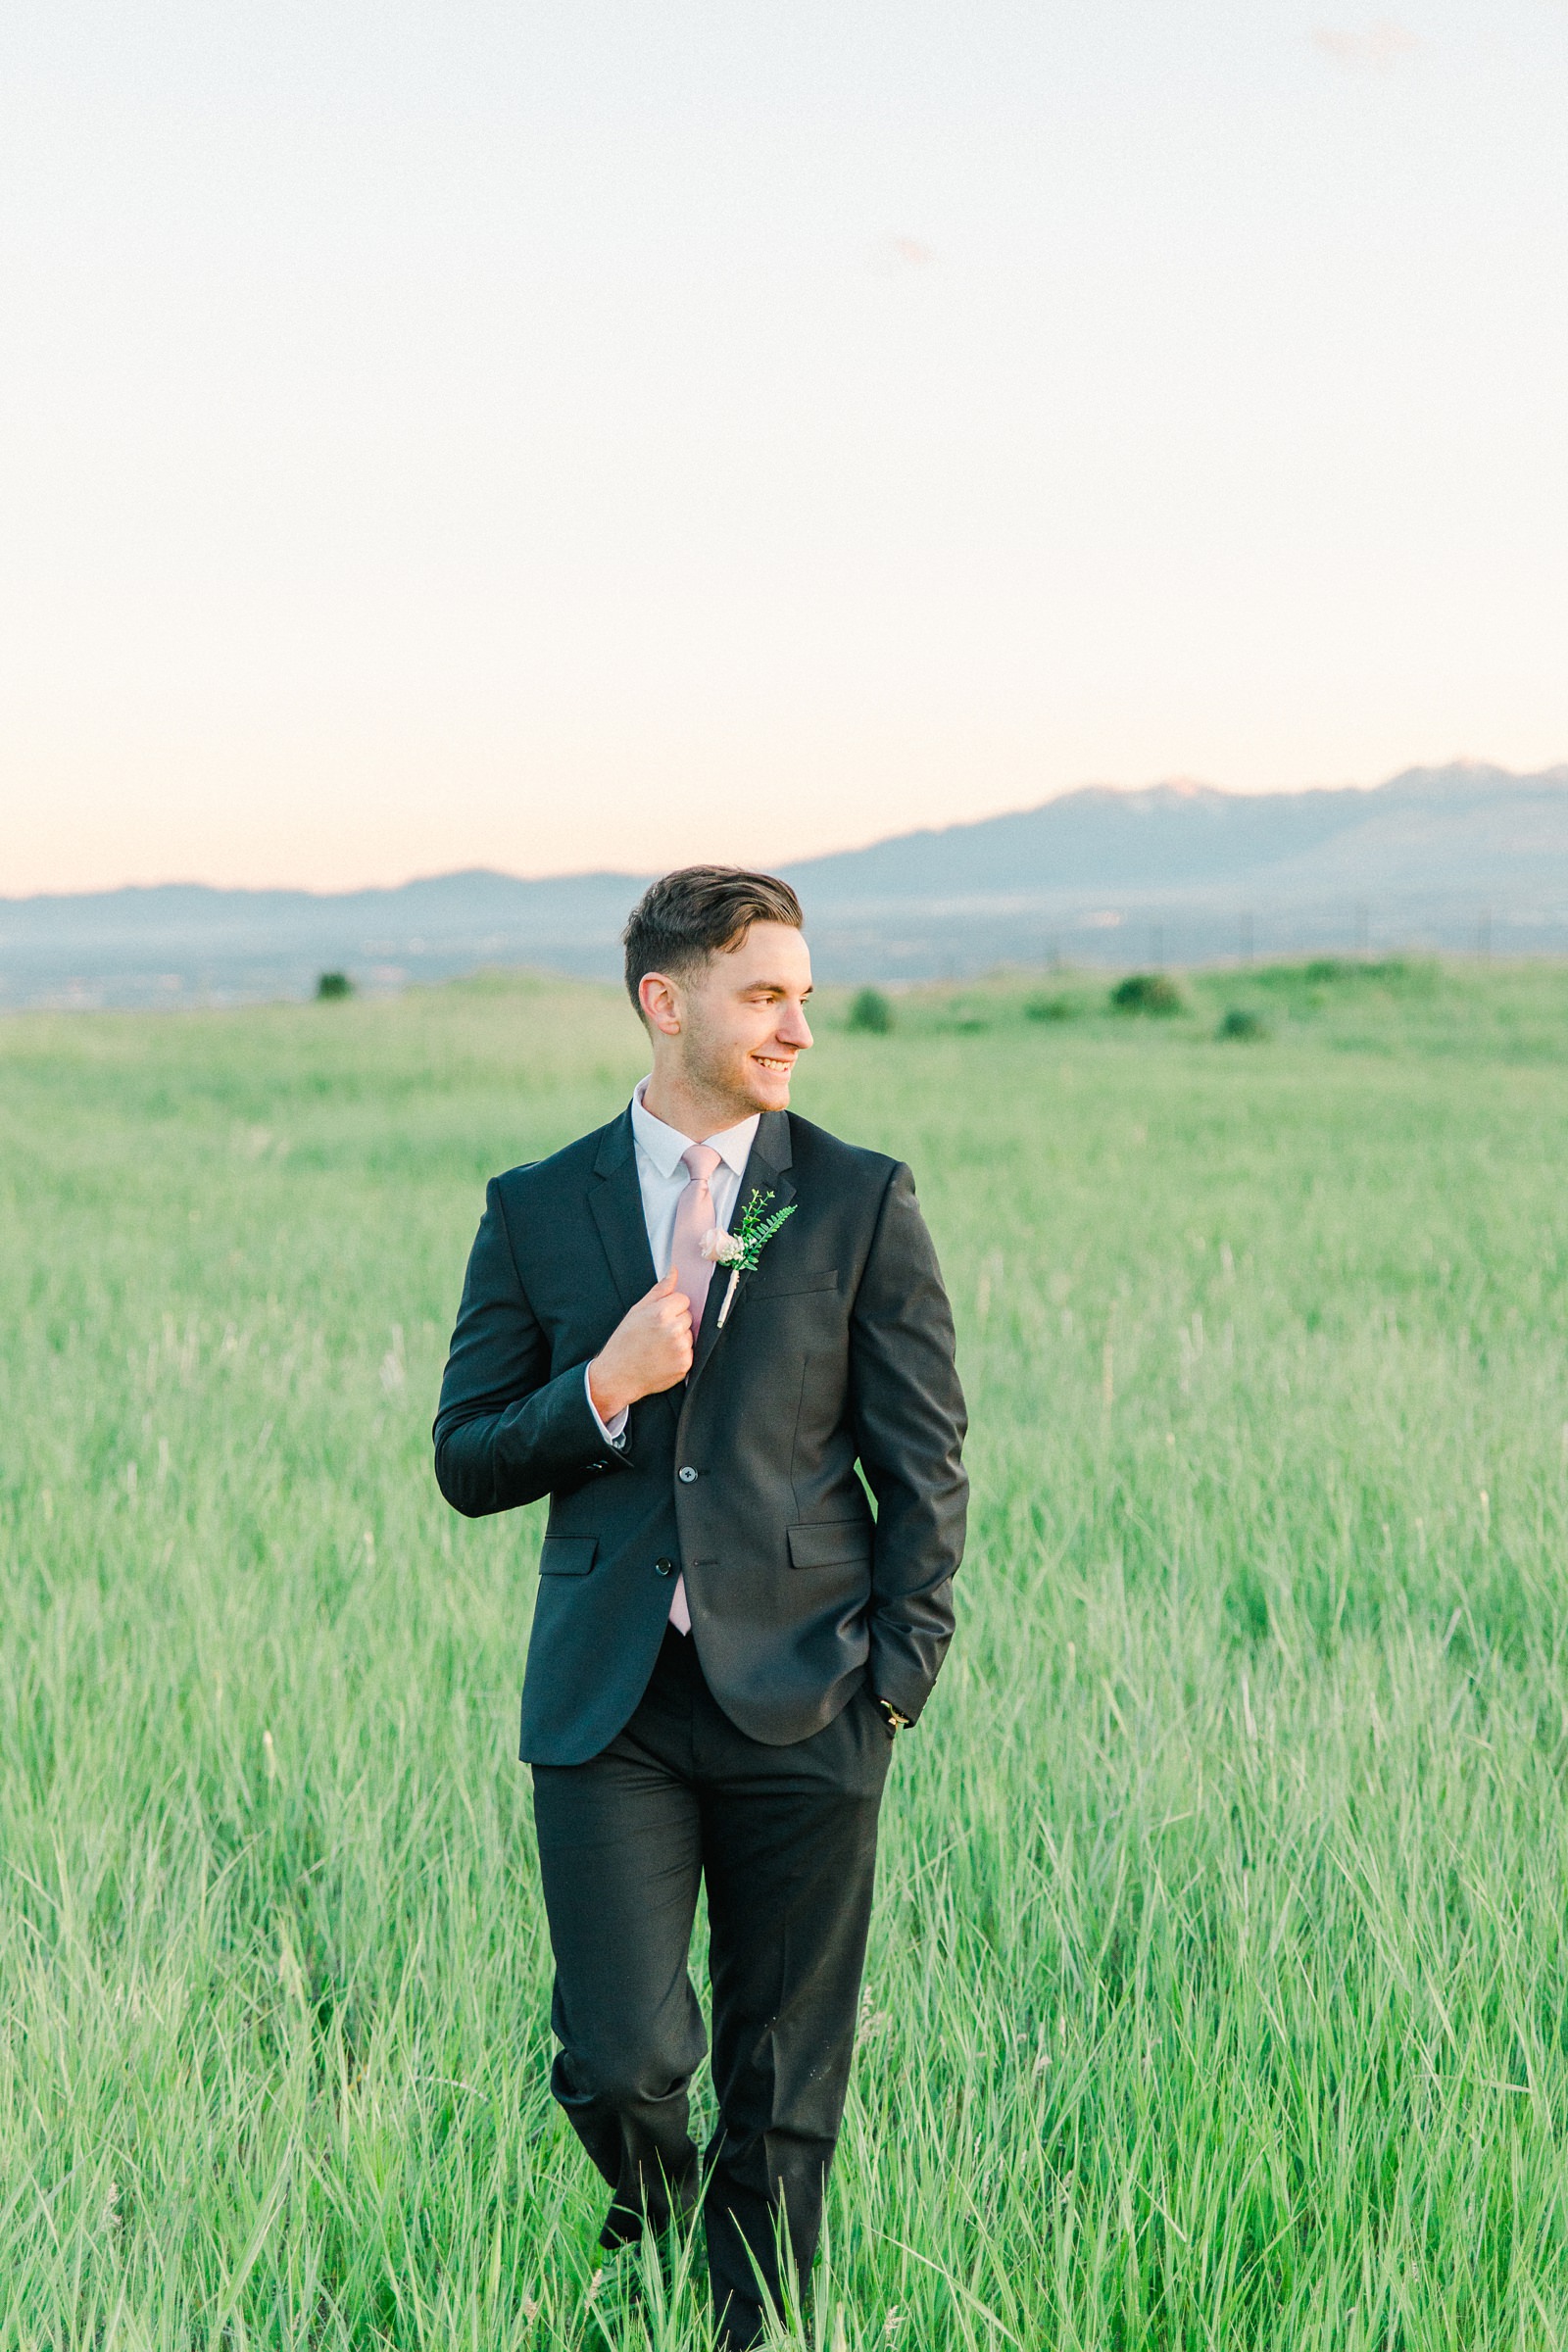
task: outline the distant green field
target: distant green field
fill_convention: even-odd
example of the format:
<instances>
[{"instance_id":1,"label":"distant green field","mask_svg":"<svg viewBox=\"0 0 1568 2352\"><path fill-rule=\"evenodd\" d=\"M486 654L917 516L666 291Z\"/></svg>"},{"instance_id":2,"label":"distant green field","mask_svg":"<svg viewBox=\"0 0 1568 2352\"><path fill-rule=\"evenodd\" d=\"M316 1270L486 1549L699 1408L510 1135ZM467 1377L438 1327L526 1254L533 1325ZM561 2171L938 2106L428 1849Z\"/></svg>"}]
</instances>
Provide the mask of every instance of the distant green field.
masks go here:
<instances>
[{"instance_id":1,"label":"distant green field","mask_svg":"<svg viewBox=\"0 0 1568 2352\"><path fill-rule=\"evenodd\" d=\"M1110 1013L1104 978L1040 974L898 998L888 1035L846 1031L848 998L828 1003L796 1106L913 1163L957 1307L976 1495L957 1643L929 1714L895 1755L860 2052L831 2208L821 2347L1534 2349L1568 2337L1568 970L1416 966L1260 971L1185 979L1175 1013ZM0 2351L573 2347L585 2340L600 2189L546 2092L548 1965L514 1727L540 1518L463 1524L434 1493L426 1433L484 1177L613 1113L643 1065L631 1017L613 992L500 978L406 998L206 1015L0 1021ZM686 2292L657 2333L659 2352L704 2341Z\"/></svg>"}]
</instances>

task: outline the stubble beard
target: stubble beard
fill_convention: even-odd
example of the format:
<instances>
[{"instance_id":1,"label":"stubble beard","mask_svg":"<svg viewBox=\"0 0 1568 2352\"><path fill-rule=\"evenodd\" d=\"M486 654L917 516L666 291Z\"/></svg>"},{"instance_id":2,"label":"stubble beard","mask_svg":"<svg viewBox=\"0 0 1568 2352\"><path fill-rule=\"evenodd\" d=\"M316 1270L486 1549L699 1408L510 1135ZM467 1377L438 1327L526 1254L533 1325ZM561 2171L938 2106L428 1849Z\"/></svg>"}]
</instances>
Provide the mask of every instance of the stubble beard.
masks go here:
<instances>
[{"instance_id":1,"label":"stubble beard","mask_svg":"<svg viewBox=\"0 0 1568 2352\"><path fill-rule=\"evenodd\" d=\"M741 1069L737 1071L736 1047L717 1041L699 1016L688 1019L685 1037L685 1074L688 1085L724 1108L724 1126L711 1131L722 1132L766 1107L747 1090L744 1073L745 1055L741 1054Z\"/></svg>"}]
</instances>

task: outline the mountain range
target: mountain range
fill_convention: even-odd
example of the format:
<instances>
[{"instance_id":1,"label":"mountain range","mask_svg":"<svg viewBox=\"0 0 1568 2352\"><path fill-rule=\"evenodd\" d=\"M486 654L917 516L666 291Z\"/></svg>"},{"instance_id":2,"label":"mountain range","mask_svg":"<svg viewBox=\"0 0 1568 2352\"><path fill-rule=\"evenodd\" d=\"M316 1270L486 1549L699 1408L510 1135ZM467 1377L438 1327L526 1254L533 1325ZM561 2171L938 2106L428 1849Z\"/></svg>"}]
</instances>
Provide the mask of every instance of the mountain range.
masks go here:
<instances>
[{"instance_id":1,"label":"mountain range","mask_svg":"<svg viewBox=\"0 0 1568 2352\"><path fill-rule=\"evenodd\" d=\"M1077 790L1023 812L894 837L863 848L780 867L801 893L819 975L844 980L959 976L1008 963L1183 961L1379 946L1568 953L1568 764L1528 775L1463 762L1407 770L1380 786L1246 796L1189 783ZM321 968L344 968L363 986L390 988L495 964L524 964L607 979L616 972L618 932L647 876L607 872L532 880L480 869L348 894L226 890L179 883L80 895L0 899L0 1004L14 1007L234 1002L308 994Z\"/></svg>"}]
</instances>

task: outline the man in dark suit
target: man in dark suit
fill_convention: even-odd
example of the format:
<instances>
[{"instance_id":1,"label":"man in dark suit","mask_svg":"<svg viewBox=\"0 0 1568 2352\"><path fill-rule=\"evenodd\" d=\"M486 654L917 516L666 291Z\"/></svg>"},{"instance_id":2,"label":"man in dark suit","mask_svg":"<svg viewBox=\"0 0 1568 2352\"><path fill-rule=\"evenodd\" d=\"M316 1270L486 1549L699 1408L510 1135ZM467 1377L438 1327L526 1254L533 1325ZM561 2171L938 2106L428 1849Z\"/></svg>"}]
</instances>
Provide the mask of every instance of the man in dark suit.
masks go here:
<instances>
[{"instance_id":1,"label":"man in dark suit","mask_svg":"<svg viewBox=\"0 0 1568 2352\"><path fill-rule=\"evenodd\" d=\"M653 1068L625 1113L549 1159L493 1179L469 1264L435 1425L436 1476L449 1502L473 1516L551 1498L522 1700L521 1758L532 1766L536 1830L556 1968L554 2090L612 2192L601 2242L614 2248L677 2221L701 2196L720 2343L753 2346L780 2296L779 2226L804 2287L846 2092L872 1890L877 1813L893 1737L917 1720L947 1649L967 1497L952 1316L906 1166L830 1136L786 1109L812 983L796 895L778 879L709 866L669 875L649 890L626 927L626 983L652 1043ZM706 2043L687 1960L700 1884L707 1881L718 2132L701 2161L688 2128L688 2083Z\"/></svg>"}]
</instances>

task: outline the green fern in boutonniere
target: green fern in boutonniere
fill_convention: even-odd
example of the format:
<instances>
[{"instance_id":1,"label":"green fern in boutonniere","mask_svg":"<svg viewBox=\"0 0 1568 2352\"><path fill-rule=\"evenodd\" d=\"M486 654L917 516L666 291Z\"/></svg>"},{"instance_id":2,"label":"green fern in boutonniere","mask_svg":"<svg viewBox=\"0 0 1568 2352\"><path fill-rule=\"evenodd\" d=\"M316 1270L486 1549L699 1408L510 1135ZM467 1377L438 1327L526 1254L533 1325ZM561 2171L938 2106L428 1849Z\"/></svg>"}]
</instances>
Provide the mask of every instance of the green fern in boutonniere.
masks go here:
<instances>
[{"instance_id":1,"label":"green fern in boutonniere","mask_svg":"<svg viewBox=\"0 0 1568 2352\"><path fill-rule=\"evenodd\" d=\"M715 1227L704 1235L700 1246L702 1254L708 1261L731 1267L730 1279L715 1326L722 1329L733 1302L741 1274L756 1271L762 1250L795 1209L794 1201L770 1214L763 1213L774 1197L772 1190L760 1191L754 1189L745 1205L739 1227L731 1233Z\"/></svg>"}]
</instances>

